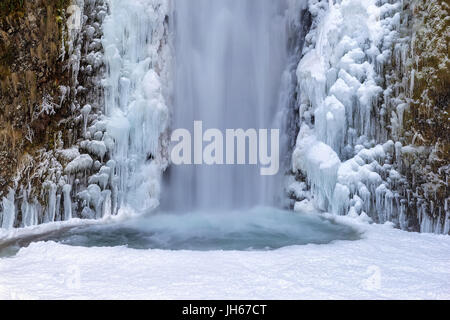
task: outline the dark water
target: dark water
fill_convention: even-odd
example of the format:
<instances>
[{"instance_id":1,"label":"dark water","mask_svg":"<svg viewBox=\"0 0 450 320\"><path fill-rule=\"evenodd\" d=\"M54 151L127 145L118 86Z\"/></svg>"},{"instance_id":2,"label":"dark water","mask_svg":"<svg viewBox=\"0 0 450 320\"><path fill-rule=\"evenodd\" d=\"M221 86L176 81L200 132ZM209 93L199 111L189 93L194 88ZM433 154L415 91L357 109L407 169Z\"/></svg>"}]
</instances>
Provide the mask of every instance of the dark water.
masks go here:
<instances>
[{"instance_id":1,"label":"dark water","mask_svg":"<svg viewBox=\"0 0 450 320\"><path fill-rule=\"evenodd\" d=\"M12 243L0 245L0 255L12 255L21 247L26 246L31 242L40 241L53 241L67 245L89 247L107 247L124 246L136 249L193 250L203 251L214 250L271 250L294 245L319 244L326 244L336 240L357 240L361 237L358 232L347 226L338 224L314 215L307 215L270 208L257 208L252 210L221 213L199 212L184 214L172 214L164 213L147 216L120 223L85 226L72 228L29 238L18 239Z\"/></svg>"}]
</instances>

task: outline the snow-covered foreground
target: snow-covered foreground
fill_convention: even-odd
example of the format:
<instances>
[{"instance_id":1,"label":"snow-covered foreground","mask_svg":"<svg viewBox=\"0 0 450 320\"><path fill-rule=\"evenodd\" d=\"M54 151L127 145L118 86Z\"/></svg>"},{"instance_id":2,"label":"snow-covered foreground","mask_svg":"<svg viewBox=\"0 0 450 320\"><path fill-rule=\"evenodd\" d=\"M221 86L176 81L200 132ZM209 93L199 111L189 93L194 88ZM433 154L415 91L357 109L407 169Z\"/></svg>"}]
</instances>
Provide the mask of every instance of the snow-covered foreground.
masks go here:
<instances>
[{"instance_id":1,"label":"snow-covered foreground","mask_svg":"<svg viewBox=\"0 0 450 320\"><path fill-rule=\"evenodd\" d=\"M67 246L51 242L37 242L22 250L14 257L0 259L0 299L7 299L174 299L450 299L450 237L428 234L408 233L394 229L389 225L369 225L361 224L356 226L365 230L364 239L357 241L339 241L326 245L313 245L288 247L273 251L212 251L206 252L188 251L137 250L124 247L104 248L91 248ZM357 223L347 218L338 218L351 225Z\"/></svg>"}]
</instances>

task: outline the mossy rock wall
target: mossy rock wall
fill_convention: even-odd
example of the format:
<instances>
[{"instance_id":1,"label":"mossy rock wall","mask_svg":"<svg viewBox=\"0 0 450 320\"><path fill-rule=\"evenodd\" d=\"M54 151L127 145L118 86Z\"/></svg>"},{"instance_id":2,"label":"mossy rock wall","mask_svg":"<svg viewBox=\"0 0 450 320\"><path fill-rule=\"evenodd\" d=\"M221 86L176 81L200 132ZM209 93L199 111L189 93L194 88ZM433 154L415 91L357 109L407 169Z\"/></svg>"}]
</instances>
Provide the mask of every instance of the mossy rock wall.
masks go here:
<instances>
[{"instance_id":1,"label":"mossy rock wall","mask_svg":"<svg viewBox=\"0 0 450 320\"><path fill-rule=\"evenodd\" d=\"M408 162L405 171L409 177L416 196L423 198L426 202L428 213L436 218L440 214L443 219L446 206L445 202L449 200L448 182L450 151L450 36L450 2L446 0L418 0L412 2L412 55L412 59L408 65L410 78L411 96L409 111L405 114L404 129L404 137L405 143L419 147L424 147L425 153Z\"/></svg>"},{"instance_id":2,"label":"mossy rock wall","mask_svg":"<svg viewBox=\"0 0 450 320\"><path fill-rule=\"evenodd\" d=\"M70 4L70 0L2 0L0 6L0 198L11 186L22 158L26 155L36 156L37 150L50 148L56 132L61 129L57 122L68 115L68 108L63 104L53 112L42 112L42 105L44 101L49 104L54 104L59 106L60 86L69 84L70 80L63 54L63 32L65 20L64 11Z\"/></svg>"}]
</instances>

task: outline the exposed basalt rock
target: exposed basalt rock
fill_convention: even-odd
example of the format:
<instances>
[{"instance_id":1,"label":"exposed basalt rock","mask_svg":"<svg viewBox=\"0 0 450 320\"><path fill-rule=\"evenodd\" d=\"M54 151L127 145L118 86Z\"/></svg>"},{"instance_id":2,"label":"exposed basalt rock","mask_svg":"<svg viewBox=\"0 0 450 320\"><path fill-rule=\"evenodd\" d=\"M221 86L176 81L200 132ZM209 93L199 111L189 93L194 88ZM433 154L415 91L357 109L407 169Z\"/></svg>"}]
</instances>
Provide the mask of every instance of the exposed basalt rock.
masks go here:
<instances>
[{"instance_id":1,"label":"exposed basalt rock","mask_svg":"<svg viewBox=\"0 0 450 320\"><path fill-rule=\"evenodd\" d=\"M8 187L13 187L14 179L20 164L28 155L33 158L37 157L40 149L52 149L54 141L54 133L59 130L58 121L69 116L68 102L59 103L60 86L69 84L69 73L64 71L65 65L61 58L61 44L63 40L64 9L68 6L69 1L52 1L48 0L26 1L2 1L0 9L0 148L0 197L7 192Z\"/></svg>"},{"instance_id":2,"label":"exposed basalt rock","mask_svg":"<svg viewBox=\"0 0 450 320\"><path fill-rule=\"evenodd\" d=\"M410 104L405 116L404 129L402 137L406 145L415 146L415 152L405 159L403 171L407 178L410 186L409 193L418 200L412 204L411 210L420 214L430 216L431 220L426 224L421 224L421 230L425 232L438 232L449 217L449 200L448 178L450 171L449 161L450 157L450 59L450 6L448 1L442 0L427 1L421 0L411 2L409 19L412 27L411 58L407 66L409 76Z\"/></svg>"},{"instance_id":3,"label":"exposed basalt rock","mask_svg":"<svg viewBox=\"0 0 450 320\"><path fill-rule=\"evenodd\" d=\"M383 71L386 89L382 106L386 111L381 121L387 124L386 137L397 142L401 150L396 168L404 176L395 184L391 184L390 188L399 192L401 204L408 221L407 228L417 231L442 233L448 225L450 219L448 204L449 199L448 182L450 151L450 142L448 134L450 127L449 115L450 95L450 78L449 43L450 31L449 4L445 1L433 1L415 0L403 2L398 41L394 44L392 58Z\"/></svg>"}]
</instances>

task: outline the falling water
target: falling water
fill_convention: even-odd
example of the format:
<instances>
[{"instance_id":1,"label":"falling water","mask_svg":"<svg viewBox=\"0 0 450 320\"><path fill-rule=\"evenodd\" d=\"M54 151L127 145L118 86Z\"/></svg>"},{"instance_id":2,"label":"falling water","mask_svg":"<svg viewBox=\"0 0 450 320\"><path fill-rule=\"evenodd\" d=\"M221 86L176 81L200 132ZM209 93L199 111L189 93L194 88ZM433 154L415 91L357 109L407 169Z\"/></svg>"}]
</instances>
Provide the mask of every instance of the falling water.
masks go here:
<instances>
[{"instance_id":1,"label":"falling water","mask_svg":"<svg viewBox=\"0 0 450 320\"><path fill-rule=\"evenodd\" d=\"M175 59L174 102L172 121L172 128L184 128L193 133L193 122L199 120L203 121L203 130L216 128L225 133L225 129L267 129L280 128L276 122L283 71L286 69L288 57L287 48L286 16L287 2L268 0L233 0L223 1L198 0L194 1L175 1L173 23ZM212 166L188 166L172 166L167 174L166 189L163 193L163 209L170 210L209 209L229 209L274 204L275 190L282 191L282 186L274 187L280 180L280 176L262 177L257 166L218 165Z\"/></svg>"}]
</instances>

